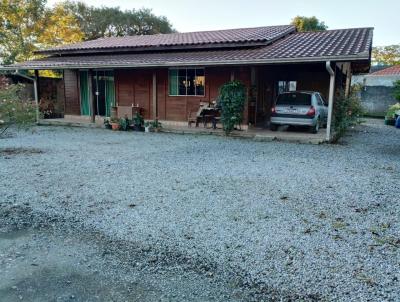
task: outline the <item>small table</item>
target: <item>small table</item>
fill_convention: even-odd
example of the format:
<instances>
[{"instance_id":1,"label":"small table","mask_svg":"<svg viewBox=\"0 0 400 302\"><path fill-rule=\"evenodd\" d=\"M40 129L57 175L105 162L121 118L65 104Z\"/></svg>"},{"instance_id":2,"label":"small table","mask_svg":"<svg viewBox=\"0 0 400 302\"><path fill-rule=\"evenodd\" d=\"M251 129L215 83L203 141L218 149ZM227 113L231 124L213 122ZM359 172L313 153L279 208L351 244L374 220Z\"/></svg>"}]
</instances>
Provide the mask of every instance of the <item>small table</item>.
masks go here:
<instances>
[{"instance_id":1,"label":"small table","mask_svg":"<svg viewBox=\"0 0 400 302\"><path fill-rule=\"evenodd\" d=\"M210 121L212 124L213 129L216 129L216 124L220 117L219 118L220 113L219 109L212 107L206 107L205 109L204 107L200 115L202 121L204 126L205 129Z\"/></svg>"}]
</instances>

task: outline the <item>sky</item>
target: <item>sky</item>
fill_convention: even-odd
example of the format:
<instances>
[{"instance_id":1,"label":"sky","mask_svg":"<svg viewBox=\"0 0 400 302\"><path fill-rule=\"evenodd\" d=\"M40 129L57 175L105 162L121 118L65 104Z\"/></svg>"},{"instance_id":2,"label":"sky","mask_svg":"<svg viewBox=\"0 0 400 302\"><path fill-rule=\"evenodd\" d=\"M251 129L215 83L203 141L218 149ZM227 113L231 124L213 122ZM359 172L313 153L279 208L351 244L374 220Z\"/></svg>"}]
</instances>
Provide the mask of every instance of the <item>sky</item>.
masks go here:
<instances>
[{"instance_id":1,"label":"sky","mask_svg":"<svg viewBox=\"0 0 400 302\"><path fill-rule=\"evenodd\" d=\"M335 29L357 27L375 27L373 46L400 44L400 0L332 0L328 1L322 0L276 0L272 1L268 0L203 0L199 1L177 0L91 0L82 1L89 5L100 6L118 6L122 9L128 9L151 8L156 15L163 15L167 17L177 31L184 32L249 27L272 25L281 25L290 23L291 19L297 15L308 16L315 16L326 23L330 29ZM53 5L58 0L48 0L48 5Z\"/></svg>"}]
</instances>

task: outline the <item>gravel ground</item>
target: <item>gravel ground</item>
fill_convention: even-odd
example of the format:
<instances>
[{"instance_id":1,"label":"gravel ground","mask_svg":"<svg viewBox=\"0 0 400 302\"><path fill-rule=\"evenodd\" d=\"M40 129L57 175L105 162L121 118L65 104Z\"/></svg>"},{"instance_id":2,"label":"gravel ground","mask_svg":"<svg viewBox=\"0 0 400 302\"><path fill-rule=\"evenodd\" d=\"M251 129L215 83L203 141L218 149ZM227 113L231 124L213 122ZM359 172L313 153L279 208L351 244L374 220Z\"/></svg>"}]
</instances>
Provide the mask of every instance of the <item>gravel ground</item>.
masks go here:
<instances>
[{"instance_id":1,"label":"gravel ground","mask_svg":"<svg viewBox=\"0 0 400 302\"><path fill-rule=\"evenodd\" d=\"M0 185L2 213L13 213L13 209L28 208L35 218L46 217L46 224L69 230L76 236L99 234L107 241L110 252L129 259L156 272L167 267L174 271L195 272L231 289L249 293L243 300L378 301L398 301L400 297L400 211L399 202L400 158L400 131L372 119L352 132L338 145L302 145L278 142L263 143L250 140L205 136L114 132L98 129L39 127L32 133L21 133L0 141ZM176 301L191 300L180 297Z\"/></svg>"}]
</instances>

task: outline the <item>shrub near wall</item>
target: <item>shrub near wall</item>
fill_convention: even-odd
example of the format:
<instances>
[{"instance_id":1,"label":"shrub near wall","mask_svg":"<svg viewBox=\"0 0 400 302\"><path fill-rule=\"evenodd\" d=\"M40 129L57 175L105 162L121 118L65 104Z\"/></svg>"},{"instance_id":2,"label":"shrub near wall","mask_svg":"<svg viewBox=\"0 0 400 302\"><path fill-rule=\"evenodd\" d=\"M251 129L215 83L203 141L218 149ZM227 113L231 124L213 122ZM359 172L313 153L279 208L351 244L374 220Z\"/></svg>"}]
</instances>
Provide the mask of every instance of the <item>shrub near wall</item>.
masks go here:
<instances>
[{"instance_id":1,"label":"shrub near wall","mask_svg":"<svg viewBox=\"0 0 400 302\"><path fill-rule=\"evenodd\" d=\"M239 81L232 81L225 84L220 88L219 97L219 105L221 108L221 120L225 133L228 134L234 130L235 126L240 125L243 120L243 116L244 108L246 100L246 89L244 85Z\"/></svg>"},{"instance_id":2,"label":"shrub near wall","mask_svg":"<svg viewBox=\"0 0 400 302\"><path fill-rule=\"evenodd\" d=\"M32 101L23 99L21 97L21 93L25 86L21 84L10 84L12 85L7 85L2 89L0 89L0 137L12 126L17 126L17 128L27 127L31 125L35 122L36 118L36 106Z\"/></svg>"},{"instance_id":3,"label":"shrub near wall","mask_svg":"<svg viewBox=\"0 0 400 302\"><path fill-rule=\"evenodd\" d=\"M359 92L362 87L357 84L352 86L350 94L346 98L344 91L342 90L339 92L335 100L333 116L333 123L334 133L333 142L336 142L345 134L349 127L353 126L360 123L360 118L363 116L364 112L361 104L361 100L359 96Z\"/></svg>"}]
</instances>

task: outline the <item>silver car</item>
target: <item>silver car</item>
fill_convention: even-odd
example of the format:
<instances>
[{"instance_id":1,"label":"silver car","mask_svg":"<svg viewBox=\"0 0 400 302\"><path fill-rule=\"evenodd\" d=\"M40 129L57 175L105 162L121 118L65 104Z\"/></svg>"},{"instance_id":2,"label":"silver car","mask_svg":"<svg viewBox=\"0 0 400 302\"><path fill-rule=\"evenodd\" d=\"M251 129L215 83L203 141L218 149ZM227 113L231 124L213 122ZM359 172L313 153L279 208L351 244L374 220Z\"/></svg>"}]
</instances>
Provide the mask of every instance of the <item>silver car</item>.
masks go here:
<instances>
[{"instance_id":1,"label":"silver car","mask_svg":"<svg viewBox=\"0 0 400 302\"><path fill-rule=\"evenodd\" d=\"M308 126L312 133L317 133L320 127L326 126L327 122L328 108L325 102L319 92L301 91L295 91L291 92L287 92L279 94L276 101L275 106L272 107L271 114L270 129L276 132L278 125Z\"/></svg>"}]
</instances>

